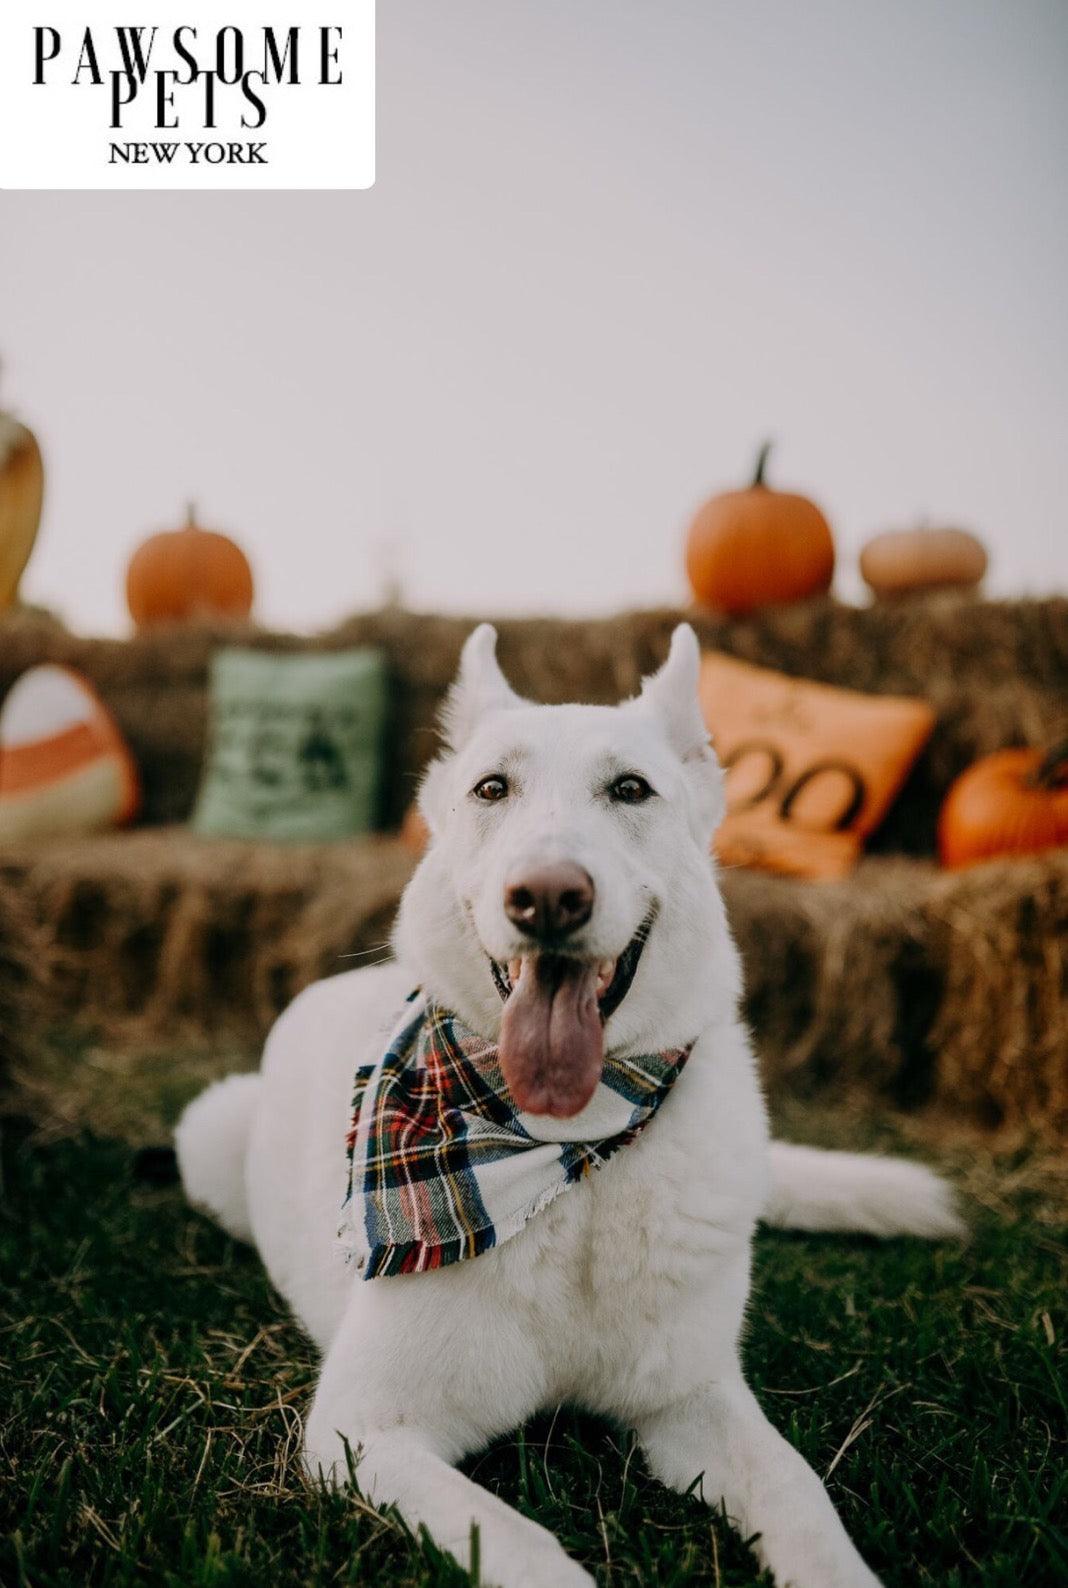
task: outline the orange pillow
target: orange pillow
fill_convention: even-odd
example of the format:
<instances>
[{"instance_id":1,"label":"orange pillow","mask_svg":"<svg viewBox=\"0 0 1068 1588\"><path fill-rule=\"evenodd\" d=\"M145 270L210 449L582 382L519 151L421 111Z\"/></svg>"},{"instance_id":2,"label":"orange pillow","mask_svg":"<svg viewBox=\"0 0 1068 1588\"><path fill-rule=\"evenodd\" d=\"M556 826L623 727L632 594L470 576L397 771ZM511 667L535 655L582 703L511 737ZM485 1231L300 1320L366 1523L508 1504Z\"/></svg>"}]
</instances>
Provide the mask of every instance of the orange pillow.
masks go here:
<instances>
[{"instance_id":1,"label":"orange pillow","mask_svg":"<svg viewBox=\"0 0 1068 1588\"><path fill-rule=\"evenodd\" d=\"M934 713L925 702L908 698L870 695L799 679L710 652L702 659L700 694L703 712L726 775L727 815L715 838L715 850L725 865L743 865L814 878L840 877L853 868L866 838L881 821L933 729Z\"/></svg>"}]
</instances>

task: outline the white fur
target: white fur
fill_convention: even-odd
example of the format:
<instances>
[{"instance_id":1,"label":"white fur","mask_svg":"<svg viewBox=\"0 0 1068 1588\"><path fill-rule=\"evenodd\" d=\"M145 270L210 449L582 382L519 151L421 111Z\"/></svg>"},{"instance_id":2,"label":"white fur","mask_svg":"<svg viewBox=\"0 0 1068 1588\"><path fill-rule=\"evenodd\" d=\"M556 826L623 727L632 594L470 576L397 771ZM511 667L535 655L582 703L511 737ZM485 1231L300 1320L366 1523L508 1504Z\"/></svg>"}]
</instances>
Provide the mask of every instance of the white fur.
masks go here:
<instances>
[{"instance_id":1,"label":"white fur","mask_svg":"<svg viewBox=\"0 0 1068 1588\"><path fill-rule=\"evenodd\" d=\"M243 1241L253 1240L245 1181L245 1162L253 1115L260 1088L259 1074L236 1074L216 1083L198 1096L184 1111L175 1133L175 1145L186 1193L195 1206L211 1214L227 1233Z\"/></svg>"},{"instance_id":2,"label":"white fur","mask_svg":"<svg viewBox=\"0 0 1068 1588\"><path fill-rule=\"evenodd\" d=\"M338 975L305 991L275 1025L258 1080L225 1081L193 1104L178 1129L178 1155L188 1195L236 1233L249 1225L272 1278L324 1356L305 1431L308 1473L344 1483L351 1449L362 1490L377 1503L391 1502L466 1565L477 1524L484 1581L506 1588L565 1588L593 1582L549 1534L455 1471L457 1461L544 1407L571 1400L636 1428L654 1474L683 1490L700 1477L705 1500L725 1508L779 1583L801 1588L871 1588L877 1581L855 1552L817 1477L768 1423L742 1377L738 1349L749 1287L751 1235L759 1215L809 1228L950 1234L959 1228L945 1188L926 1169L779 1145L769 1153L765 1113L747 1034L736 1016L741 976L708 850L722 807L720 775L696 706L697 644L689 628L677 630L668 662L637 699L618 707L535 707L517 699L496 667L491 629L473 634L446 711L449 751L429 770L421 797L433 840L401 903L394 964ZM496 1250L437 1272L365 1282L344 1264L336 1233L345 1180L344 1143L355 1066L375 1057L401 999L418 982L491 1039L502 1015L486 956L506 961L527 948L503 911L503 875L522 857L576 859L592 876L597 902L574 950L590 958L616 958L654 905L657 918L631 990L605 1030L612 1049L638 1051L696 1042L682 1077L645 1133ZM614 804L605 787L624 771L642 774L657 796L638 807ZM509 797L489 806L470 795L480 778L504 772Z\"/></svg>"},{"instance_id":3,"label":"white fur","mask_svg":"<svg viewBox=\"0 0 1068 1588\"><path fill-rule=\"evenodd\" d=\"M829 1152L787 1143L771 1144L771 1191L761 1217L771 1225L815 1232L830 1231L862 1232L884 1237L913 1234L934 1239L963 1236L964 1228L954 1208L952 1194L944 1182L925 1166L906 1161L842 1152Z\"/></svg>"}]
</instances>

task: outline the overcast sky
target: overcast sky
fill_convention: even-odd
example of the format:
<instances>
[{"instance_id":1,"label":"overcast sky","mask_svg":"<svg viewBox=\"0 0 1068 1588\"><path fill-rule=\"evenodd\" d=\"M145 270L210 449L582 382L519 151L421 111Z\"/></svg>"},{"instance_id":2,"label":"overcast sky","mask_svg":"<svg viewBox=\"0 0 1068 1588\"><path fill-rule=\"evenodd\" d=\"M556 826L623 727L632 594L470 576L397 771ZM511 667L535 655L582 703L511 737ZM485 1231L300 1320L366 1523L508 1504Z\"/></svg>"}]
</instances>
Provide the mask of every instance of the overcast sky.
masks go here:
<instances>
[{"instance_id":1,"label":"overcast sky","mask_svg":"<svg viewBox=\"0 0 1068 1588\"><path fill-rule=\"evenodd\" d=\"M1068 586L1068 4L1053 0L557 0L386 0L379 8L379 159L374 191L308 195L0 194L0 397L39 429L51 471L45 525L23 591L87 630L124 630L124 562L145 531L177 522L188 495L248 548L258 577L258 615L272 624L314 628L377 599L392 563L411 605L466 610L599 610L683 598L681 543L688 514L705 493L743 481L762 436L778 437L772 479L815 495L837 531L842 593L856 595L855 553L870 532L924 515L973 527L990 543L996 591L1041 591Z\"/></svg>"}]
</instances>

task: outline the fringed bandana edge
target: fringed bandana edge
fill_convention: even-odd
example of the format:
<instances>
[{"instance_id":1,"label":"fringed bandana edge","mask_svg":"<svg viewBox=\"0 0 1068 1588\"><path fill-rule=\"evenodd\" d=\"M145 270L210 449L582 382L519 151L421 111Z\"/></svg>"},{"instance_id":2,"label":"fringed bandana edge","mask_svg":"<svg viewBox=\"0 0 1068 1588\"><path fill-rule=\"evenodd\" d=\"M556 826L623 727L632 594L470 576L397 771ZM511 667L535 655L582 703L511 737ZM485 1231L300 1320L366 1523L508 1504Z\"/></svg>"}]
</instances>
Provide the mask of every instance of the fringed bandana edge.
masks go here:
<instances>
[{"instance_id":1,"label":"fringed bandana edge","mask_svg":"<svg viewBox=\"0 0 1068 1588\"><path fill-rule=\"evenodd\" d=\"M477 1256L511 1239L555 1198L635 1140L656 1113L681 1072L693 1046L634 1057L608 1055L596 1093L574 1122L518 1113L505 1085L496 1046L471 1031L460 1019L417 992L409 997L379 1060L357 1069L346 1145L348 1177L338 1237L365 1280L428 1271Z\"/></svg>"}]
</instances>

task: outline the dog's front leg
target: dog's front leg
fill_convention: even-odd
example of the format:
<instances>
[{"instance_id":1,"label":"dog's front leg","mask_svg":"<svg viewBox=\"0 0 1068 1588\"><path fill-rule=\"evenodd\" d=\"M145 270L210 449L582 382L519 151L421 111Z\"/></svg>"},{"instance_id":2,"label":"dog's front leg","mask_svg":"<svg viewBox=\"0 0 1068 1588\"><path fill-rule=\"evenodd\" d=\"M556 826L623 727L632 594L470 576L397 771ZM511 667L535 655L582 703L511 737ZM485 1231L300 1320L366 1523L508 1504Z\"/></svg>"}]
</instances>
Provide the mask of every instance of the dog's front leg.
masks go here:
<instances>
[{"instance_id":1,"label":"dog's front leg","mask_svg":"<svg viewBox=\"0 0 1068 1588\"><path fill-rule=\"evenodd\" d=\"M305 1432L304 1464L310 1478L338 1485L348 1482L351 1455L360 1492L375 1505L395 1505L413 1531L424 1526L434 1542L472 1570L472 1528L477 1529L480 1582L498 1588L593 1588L593 1579L567 1555L554 1536L460 1473L453 1463L519 1422L535 1408L539 1385L532 1361L524 1359L524 1338L484 1309L481 1320L460 1305L465 1286L429 1275L407 1281L384 1280L371 1297L360 1288L325 1358ZM500 1337L508 1346L496 1353L486 1342Z\"/></svg>"},{"instance_id":2,"label":"dog's front leg","mask_svg":"<svg viewBox=\"0 0 1068 1588\"><path fill-rule=\"evenodd\" d=\"M434 1542L470 1571L474 1565L473 1530L478 1529L479 1582L499 1588L593 1588L593 1578L567 1555L551 1534L460 1473L432 1448L428 1434L405 1427L367 1434L353 1450L356 1480L363 1495L377 1506L394 1505L414 1531L424 1525ZM345 1477L341 1440L323 1439L323 1432L310 1421L305 1458L310 1473Z\"/></svg>"},{"instance_id":3,"label":"dog's front leg","mask_svg":"<svg viewBox=\"0 0 1068 1588\"><path fill-rule=\"evenodd\" d=\"M682 1403L648 1418L637 1428L653 1474L674 1489L687 1490L700 1475L703 1496L710 1505L724 1504L728 1515L745 1537L756 1535L755 1554L783 1588L879 1588L878 1580L855 1550L820 1480L803 1459L768 1422L741 1376L730 1381L707 1386Z\"/></svg>"}]
</instances>

